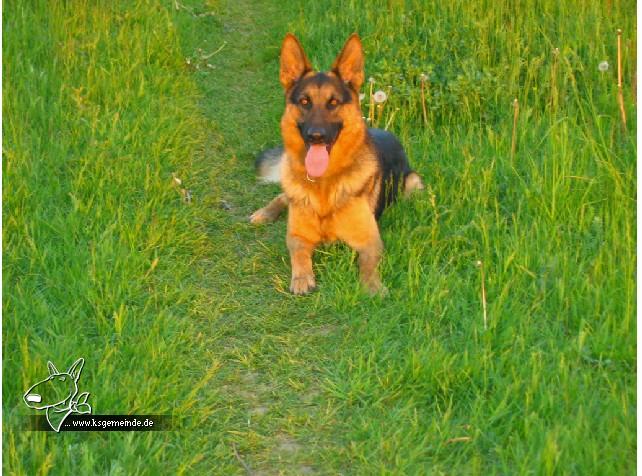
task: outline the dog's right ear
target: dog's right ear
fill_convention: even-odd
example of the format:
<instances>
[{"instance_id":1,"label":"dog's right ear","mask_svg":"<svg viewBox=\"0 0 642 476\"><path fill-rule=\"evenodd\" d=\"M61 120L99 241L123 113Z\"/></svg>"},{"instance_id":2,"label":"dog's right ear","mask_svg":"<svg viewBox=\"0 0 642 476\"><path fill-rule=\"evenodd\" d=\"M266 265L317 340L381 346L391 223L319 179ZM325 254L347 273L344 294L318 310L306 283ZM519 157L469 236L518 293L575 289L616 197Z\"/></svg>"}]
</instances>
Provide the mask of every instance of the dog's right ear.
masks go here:
<instances>
[{"instance_id":1,"label":"dog's right ear","mask_svg":"<svg viewBox=\"0 0 642 476\"><path fill-rule=\"evenodd\" d=\"M280 59L280 81L283 87L286 91L307 72L313 69L300 43L293 34L289 33L285 37L281 50Z\"/></svg>"},{"instance_id":2,"label":"dog's right ear","mask_svg":"<svg viewBox=\"0 0 642 476\"><path fill-rule=\"evenodd\" d=\"M51 361L48 361L47 364L48 369L49 373L50 376L59 374L60 373L55 366Z\"/></svg>"}]
</instances>

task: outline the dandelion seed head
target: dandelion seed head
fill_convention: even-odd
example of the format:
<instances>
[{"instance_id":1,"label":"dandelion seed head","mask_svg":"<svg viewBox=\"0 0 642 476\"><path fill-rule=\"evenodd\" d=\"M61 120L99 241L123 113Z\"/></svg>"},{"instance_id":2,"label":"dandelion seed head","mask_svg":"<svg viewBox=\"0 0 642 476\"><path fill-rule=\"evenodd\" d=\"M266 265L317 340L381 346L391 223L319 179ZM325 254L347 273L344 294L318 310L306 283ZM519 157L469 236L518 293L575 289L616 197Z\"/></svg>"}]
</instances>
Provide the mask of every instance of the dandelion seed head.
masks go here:
<instances>
[{"instance_id":1,"label":"dandelion seed head","mask_svg":"<svg viewBox=\"0 0 642 476\"><path fill-rule=\"evenodd\" d=\"M600 72L606 72L609 68L609 64L607 61L603 61L599 63L598 68Z\"/></svg>"},{"instance_id":2,"label":"dandelion seed head","mask_svg":"<svg viewBox=\"0 0 642 476\"><path fill-rule=\"evenodd\" d=\"M421 73L420 76L420 80L423 82L427 80L428 79L428 75L424 73Z\"/></svg>"},{"instance_id":3,"label":"dandelion seed head","mask_svg":"<svg viewBox=\"0 0 642 476\"><path fill-rule=\"evenodd\" d=\"M387 95L384 91L380 90L378 90L373 94L374 100L375 102L379 104L385 102L387 99Z\"/></svg>"},{"instance_id":4,"label":"dandelion seed head","mask_svg":"<svg viewBox=\"0 0 642 476\"><path fill-rule=\"evenodd\" d=\"M375 82L375 81L374 77L369 77L368 81L369 81L370 84L374 84Z\"/></svg>"}]
</instances>

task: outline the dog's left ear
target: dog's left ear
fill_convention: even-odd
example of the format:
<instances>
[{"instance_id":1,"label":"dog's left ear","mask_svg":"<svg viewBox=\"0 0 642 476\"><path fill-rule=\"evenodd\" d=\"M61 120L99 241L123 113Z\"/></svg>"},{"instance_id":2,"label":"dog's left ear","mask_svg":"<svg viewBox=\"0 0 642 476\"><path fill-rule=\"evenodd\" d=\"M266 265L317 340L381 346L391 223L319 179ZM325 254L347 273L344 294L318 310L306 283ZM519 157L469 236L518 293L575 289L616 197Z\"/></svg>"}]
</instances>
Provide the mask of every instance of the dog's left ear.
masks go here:
<instances>
[{"instance_id":1,"label":"dog's left ear","mask_svg":"<svg viewBox=\"0 0 642 476\"><path fill-rule=\"evenodd\" d=\"M331 68L332 71L339 75L341 79L347 82L352 86L354 90L358 92L364 81L365 74L364 71L364 58L362 45L359 37L357 33L353 33L346 42L342 50L335 60Z\"/></svg>"},{"instance_id":2,"label":"dog's left ear","mask_svg":"<svg viewBox=\"0 0 642 476\"><path fill-rule=\"evenodd\" d=\"M53 363L50 361L47 362L47 364L50 377L51 376L55 375L60 374L60 373Z\"/></svg>"}]
</instances>

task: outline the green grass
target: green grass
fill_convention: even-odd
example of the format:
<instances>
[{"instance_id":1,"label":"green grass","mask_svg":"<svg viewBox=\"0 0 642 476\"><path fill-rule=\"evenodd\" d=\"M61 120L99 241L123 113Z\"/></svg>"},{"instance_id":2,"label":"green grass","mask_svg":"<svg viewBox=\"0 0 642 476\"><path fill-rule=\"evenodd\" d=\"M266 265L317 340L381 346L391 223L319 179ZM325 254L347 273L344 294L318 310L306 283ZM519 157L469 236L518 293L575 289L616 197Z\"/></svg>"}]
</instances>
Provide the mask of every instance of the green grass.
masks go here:
<instances>
[{"instance_id":1,"label":"green grass","mask_svg":"<svg viewBox=\"0 0 642 476\"><path fill-rule=\"evenodd\" d=\"M635 37L635 2L505 2L378 2L97 2L6 2L4 15L3 306L3 466L15 474L243 474L245 464L258 474L628 474L634 472L636 439L635 161L636 111L631 94ZM255 184L252 167L255 153L278 142L278 120L284 103L278 81L278 50L285 31L297 33L314 64L326 69L352 30L363 35L367 72L390 97L381 118L401 139L429 190L387 211L380 225L386 249L381 275L391 294L384 299L366 297L358 288L355 254L342 245L328 246L314 255L320 291L307 298L288 295L289 270L283 221L264 227L250 227L246 217L279 190ZM94 413L172 413L179 419L174 432L46 434L21 431L22 417L31 413L20 400L25 388L46 375L47 359L66 369L80 355L86 359L80 390L90 391ZM616 28L624 31L624 87L629 132L622 133L616 99ZM429 74L428 125L423 122L419 74ZM483 261L488 307L488 330L483 327L479 260ZM520 104L516 155L510 156L514 97ZM193 194L192 204L185 204L172 182L173 172ZM605 74L596 67L604 59L611 65Z\"/></svg>"},{"instance_id":2,"label":"green grass","mask_svg":"<svg viewBox=\"0 0 642 476\"><path fill-rule=\"evenodd\" d=\"M195 296L191 266L209 250L207 235L193 223L198 219L197 208L183 205L172 186L171 172L187 177L193 165L193 155L205 136L197 105L198 92L184 67L175 30L167 13L152 4L126 8L129 2L106 2L90 7L82 2L41 2L6 2L3 99L4 131L3 342L4 468L13 474L126 474L180 467L192 457L190 441L154 435L79 434L49 435L21 431L21 415L30 414L20 396L31 384L45 377L47 360L52 360L59 369L66 369L78 356L86 359L80 390L90 391L94 413L185 413L196 419L207 419L213 411L189 389L205 384L217 362L210 359L194 370L191 358L204 352L199 326L188 315Z\"/></svg>"}]
</instances>

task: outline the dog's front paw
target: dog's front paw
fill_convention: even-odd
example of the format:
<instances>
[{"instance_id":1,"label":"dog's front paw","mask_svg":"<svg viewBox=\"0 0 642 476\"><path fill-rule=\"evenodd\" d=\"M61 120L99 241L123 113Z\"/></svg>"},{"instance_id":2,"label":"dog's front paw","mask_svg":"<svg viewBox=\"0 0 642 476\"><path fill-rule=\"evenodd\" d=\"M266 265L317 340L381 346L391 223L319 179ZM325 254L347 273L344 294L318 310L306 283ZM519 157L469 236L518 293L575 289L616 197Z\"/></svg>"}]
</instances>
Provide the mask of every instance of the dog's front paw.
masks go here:
<instances>
[{"instance_id":1,"label":"dog's front paw","mask_svg":"<svg viewBox=\"0 0 642 476\"><path fill-rule=\"evenodd\" d=\"M299 276L297 277L293 276L291 281L290 290L293 294L298 295L304 295L309 293L315 289L316 285L314 275L309 275Z\"/></svg>"},{"instance_id":2,"label":"dog's front paw","mask_svg":"<svg viewBox=\"0 0 642 476\"><path fill-rule=\"evenodd\" d=\"M365 289L370 296L377 296L384 297L389 294L387 287L383 285L379 279L374 279L376 280L371 280L363 283Z\"/></svg>"},{"instance_id":3,"label":"dog's front paw","mask_svg":"<svg viewBox=\"0 0 642 476\"><path fill-rule=\"evenodd\" d=\"M253 224L262 224L271 222L275 219L273 215L269 213L269 211L264 208L261 208L253 213L249 218L250 222Z\"/></svg>"},{"instance_id":4,"label":"dog's front paw","mask_svg":"<svg viewBox=\"0 0 642 476\"><path fill-rule=\"evenodd\" d=\"M389 295L389 291L387 287L383 285L380 285L379 287L373 290L369 290L370 295L373 296L386 297Z\"/></svg>"}]
</instances>

